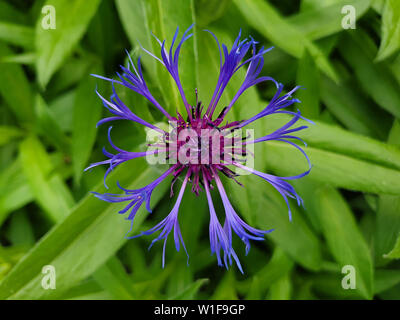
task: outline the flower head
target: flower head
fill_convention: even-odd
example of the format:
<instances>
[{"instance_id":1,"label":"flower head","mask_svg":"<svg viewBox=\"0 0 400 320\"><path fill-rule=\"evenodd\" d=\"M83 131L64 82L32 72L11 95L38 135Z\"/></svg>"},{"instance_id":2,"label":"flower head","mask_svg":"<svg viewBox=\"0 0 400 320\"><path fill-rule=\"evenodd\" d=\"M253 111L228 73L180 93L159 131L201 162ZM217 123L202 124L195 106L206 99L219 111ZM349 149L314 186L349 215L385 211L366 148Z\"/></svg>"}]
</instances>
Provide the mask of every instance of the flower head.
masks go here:
<instances>
[{"instance_id":1,"label":"flower head","mask_svg":"<svg viewBox=\"0 0 400 320\"><path fill-rule=\"evenodd\" d=\"M162 264L165 264L165 248L168 237L172 232L177 251L182 246L187 253L178 220L179 208L187 185L191 184L191 190L197 195L204 191L208 202L210 214L209 231L211 253L216 255L218 265L227 267L235 262L242 273L243 271L237 255L232 245L232 238L235 233L245 245L246 253L250 250L250 241L261 241L270 230L259 230L248 225L237 213L229 200L221 179L222 174L236 181L238 169L260 177L272 185L283 197L288 207L290 220L291 214L288 198L294 198L300 206L302 200L288 181L302 177L310 173L311 165L308 156L293 140L303 141L293 134L308 127L305 126L293 127L300 118L309 121L301 116L300 112L289 111L286 108L300 101L291 97L299 87L293 89L286 94L282 94L283 86L270 77L260 76L264 62L264 55L271 49L257 48L257 42L252 38L242 40L240 32L230 49L219 43L217 37L209 31L216 41L219 49L220 61L220 72L215 90L207 107L198 101L196 88L196 105L189 105L179 77L178 66L179 55L183 44L191 37L192 25L184 34L174 50L174 46L178 39L179 29L177 29L169 49L166 48L166 41L157 39L161 49L161 58L143 48L143 50L161 63L173 78L183 101L187 114L170 115L152 95L144 79L140 57L136 66L129 55L128 67L121 66L122 74L117 73L118 80L93 75L111 83L113 92L109 101L97 92L105 107L114 115L100 121L98 125L116 120L129 120L145 126L157 134L158 140L150 144L150 150L141 152L129 152L118 147L111 141L111 126L108 132L109 141L116 154L103 150L104 155L109 159L91 164L87 169L102 165L109 165L104 180L112 169L121 164L139 157L159 156L169 164L168 169L149 185L135 190L126 189L117 184L124 194L94 193L99 199L110 202L123 202L127 205L118 213L126 214L132 225L138 209L145 203L146 209L151 212L150 203L152 192L162 181L171 175L171 198L173 194L173 186L179 177L183 177L183 181L174 206L168 216L151 229L129 238L159 233L149 247L159 240L164 240ZM280 177L258 171L246 166L247 158L254 156L249 148L257 143L271 140L285 142L298 149L308 161L310 169L300 175L288 177ZM277 90L275 95L264 109L249 119L238 119L232 122L223 124L224 118L242 94L249 88L264 81L270 81L276 86ZM121 100L115 90L115 85L121 85L143 96L163 114L170 123L170 129L166 130L145 121L133 113ZM290 114L292 118L289 122L277 130L265 136L253 139L251 135L243 136L242 128L255 121L268 115L280 113ZM246 66L247 70L243 83L228 105L217 116L213 115L219 104L220 98L233 75L240 69ZM225 218L222 226L215 210L211 193L215 189L219 191L225 213Z\"/></svg>"}]
</instances>

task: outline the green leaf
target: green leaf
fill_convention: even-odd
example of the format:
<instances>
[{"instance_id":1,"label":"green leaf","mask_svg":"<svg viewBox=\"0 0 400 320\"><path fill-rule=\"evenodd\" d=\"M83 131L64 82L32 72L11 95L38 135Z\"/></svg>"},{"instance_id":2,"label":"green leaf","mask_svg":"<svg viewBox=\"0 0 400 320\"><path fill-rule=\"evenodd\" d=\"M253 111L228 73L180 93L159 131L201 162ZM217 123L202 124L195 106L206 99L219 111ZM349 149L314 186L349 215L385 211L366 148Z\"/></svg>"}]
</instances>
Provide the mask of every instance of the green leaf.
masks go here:
<instances>
[{"instance_id":1,"label":"green leaf","mask_svg":"<svg viewBox=\"0 0 400 320\"><path fill-rule=\"evenodd\" d=\"M101 3L87 30L87 38L94 53L101 58L106 73L112 72L112 73L116 72L114 62L115 55L119 56L126 47L125 37L120 36L124 34L119 19L117 11L115 9L115 1L101 1ZM104 21L118 21L118 23L111 23L105 24ZM109 45L113 42L113 46Z\"/></svg>"},{"instance_id":2,"label":"green leaf","mask_svg":"<svg viewBox=\"0 0 400 320\"><path fill-rule=\"evenodd\" d=\"M167 298L174 297L182 292L191 285L194 281L193 273L191 268L186 264L184 259L180 258L184 256L178 254L174 247L170 249L174 251L174 258L172 262L169 262L172 266L173 271L175 276L167 279L166 290L165 288ZM183 239L185 239L185 244L190 252L192 252L191 248L187 246L187 232L182 234ZM163 216L167 214L170 210L170 206L166 205L164 211L166 211ZM181 230L188 231L188 230L181 225ZM180 207L180 212L185 212L183 208ZM191 264L193 263L190 259L189 262ZM181 223L182 218L179 222ZM185 198L187 195L185 193Z\"/></svg>"},{"instance_id":3,"label":"green leaf","mask_svg":"<svg viewBox=\"0 0 400 320\"><path fill-rule=\"evenodd\" d=\"M398 195L393 196L389 195L379 195L378 208L376 216L376 225L374 238L375 250L374 249L376 264L379 266L383 265L389 262L391 260L386 259L383 255L389 252L395 246L396 240L400 232L400 218L399 214L400 210L400 196ZM398 120L396 120L393 126L389 136L388 142L397 146L400 146L399 140L400 136L400 124Z\"/></svg>"},{"instance_id":4,"label":"green leaf","mask_svg":"<svg viewBox=\"0 0 400 320\"><path fill-rule=\"evenodd\" d=\"M303 211L306 218L311 225L313 230L320 235L322 232L321 224L319 220L319 209L317 205L317 200L315 196L316 191L321 187L321 184L316 183L308 179L298 179L300 180L295 180L291 183L297 192L302 198L304 203L304 207Z\"/></svg>"},{"instance_id":5,"label":"green leaf","mask_svg":"<svg viewBox=\"0 0 400 320\"><path fill-rule=\"evenodd\" d=\"M293 287L289 275L286 275L278 279L271 285L270 290L268 295L268 299L273 300L290 300L292 295Z\"/></svg>"},{"instance_id":6,"label":"green leaf","mask_svg":"<svg viewBox=\"0 0 400 320\"><path fill-rule=\"evenodd\" d=\"M315 0L302 0L301 2L300 11L302 12L306 12L311 10L320 9L333 5L343 0L327 0L323 1Z\"/></svg>"},{"instance_id":7,"label":"green leaf","mask_svg":"<svg viewBox=\"0 0 400 320\"><path fill-rule=\"evenodd\" d=\"M0 63L0 94L22 125L26 125L32 122L34 118L33 101L30 85L28 80L21 66L13 64ZM0 43L0 57L8 56L14 53L4 45Z\"/></svg>"},{"instance_id":8,"label":"green leaf","mask_svg":"<svg viewBox=\"0 0 400 320\"><path fill-rule=\"evenodd\" d=\"M384 11L383 10L385 3L386 0L372 0L372 6L374 10L380 14Z\"/></svg>"},{"instance_id":9,"label":"green leaf","mask_svg":"<svg viewBox=\"0 0 400 320\"><path fill-rule=\"evenodd\" d=\"M400 2L396 0L386 0L382 16L382 29L381 42L378 54L376 60L379 61L383 60L390 56L397 51L400 47Z\"/></svg>"},{"instance_id":10,"label":"green leaf","mask_svg":"<svg viewBox=\"0 0 400 320\"><path fill-rule=\"evenodd\" d=\"M299 61L297 77L297 85L303 86L304 90L299 90L298 94L298 98L302 101L300 108L302 115L313 120L319 116L319 91L319 73L311 56L306 49L302 57Z\"/></svg>"},{"instance_id":11,"label":"green leaf","mask_svg":"<svg viewBox=\"0 0 400 320\"><path fill-rule=\"evenodd\" d=\"M33 228L26 212L24 211L17 211L11 216L10 223L9 227L7 231L8 239L12 242L13 246L18 245L30 247L34 245L35 241L34 233Z\"/></svg>"},{"instance_id":12,"label":"green leaf","mask_svg":"<svg viewBox=\"0 0 400 320\"><path fill-rule=\"evenodd\" d=\"M257 275L256 275L252 277L251 284L248 290L247 289L247 294L245 298L247 300L260 300L262 299L261 286Z\"/></svg>"},{"instance_id":13,"label":"green leaf","mask_svg":"<svg viewBox=\"0 0 400 320\"><path fill-rule=\"evenodd\" d=\"M378 294L391 288L399 283L400 283L400 271L398 270L377 269L375 273L374 290L374 294Z\"/></svg>"},{"instance_id":14,"label":"green leaf","mask_svg":"<svg viewBox=\"0 0 400 320\"><path fill-rule=\"evenodd\" d=\"M88 279L68 290L60 297L60 299L71 300L98 300L96 299L104 300L108 300L112 299L112 295L108 293L93 279Z\"/></svg>"},{"instance_id":15,"label":"green leaf","mask_svg":"<svg viewBox=\"0 0 400 320\"><path fill-rule=\"evenodd\" d=\"M28 27L21 25L8 23L4 22L0 22L0 40L13 45L21 46L28 49L32 49L33 47L34 30L30 27Z\"/></svg>"},{"instance_id":16,"label":"green leaf","mask_svg":"<svg viewBox=\"0 0 400 320\"><path fill-rule=\"evenodd\" d=\"M14 54L7 56L5 56L0 59L0 63L10 63L21 64L30 65L35 63L36 59L36 54L33 52L26 52L28 53L16 54L14 56Z\"/></svg>"},{"instance_id":17,"label":"green leaf","mask_svg":"<svg viewBox=\"0 0 400 320\"><path fill-rule=\"evenodd\" d=\"M40 95L37 95L35 101L36 126L38 134L45 137L48 141L66 154L70 154L70 141L67 136L65 136L57 121L54 114Z\"/></svg>"},{"instance_id":18,"label":"green leaf","mask_svg":"<svg viewBox=\"0 0 400 320\"><path fill-rule=\"evenodd\" d=\"M324 235L331 253L340 266L350 265L354 267L356 271L357 281L357 289L362 296L368 299L372 298L373 292L373 269L371 255L368 247L357 225L353 215L349 207L338 191L332 188L326 188L318 191L318 196L320 212L320 219Z\"/></svg>"},{"instance_id":19,"label":"green leaf","mask_svg":"<svg viewBox=\"0 0 400 320\"><path fill-rule=\"evenodd\" d=\"M195 217L189 214L183 215L180 219L180 223L183 234L185 238L185 243L192 252L196 251L200 249L200 243L202 231L201 231L203 227L206 227L209 221L209 210L208 206L207 201L199 201L199 198L195 194L191 192L186 192L184 198L181 203L180 209L183 212L191 212L192 209L195 208L197 213ZM170 207L167 208L170 210Z\"/></svg>"},{"instance_id":20,"label":"green leaf","mask_svg":"<svg viewBox=\"0 0 400 320\"><path fill-rule=\"evenodd\" d=\"M74 171L74 181L78 184L91 153L96 137L97 130L96 123L100 120L102 111L102 105L94 90L96 87L96 80L92 76L88 76L83 79L78 87L75 97L75 101L73 109L72 147L72 160ZM100 74L102 72L94 72Z\"/></svg>"},{"instance_id":21,"label":"green leaf","mask_svg":"<svg viewBox=\"0 0 400 320\"><path fill-rule=\"evenodd\" d=\"M23 131L16 127L10 126L1 125L0 128L0 146L4 146L5 145L11 141L20 137L23 136Z\"/></svg>"},{"instance_id":22,"label":"green leaf","mask_svg":"<svg viewBox=\"0 0 400 320\"><path fill-rule=\"evenodd\" d=\"M0 246L0 280L4 278L4 274L5 276L9 271L21 258L26 252L27 247L18 245L19 246L10 246L6 247Z\"/></svg>"},{"instance_id":23,"label":"green leaf","mask_svg":"<svg viewBox=\"0 0 400 320\"><path fill-rule=\"evenodd\" d=\"M99 200L92 195L88 195L75 207L65 219L44 236L28 254L7 276L0 284L0 299L41 299L57 297L90 275L108 260L122 245L125 241L124 235L129 229L130 223L117 213L124 205L117 205ZM117 178L123 187L136 188L147 180L152 179L156 176L151 169L146 169L145 161L135 160L135 164L128 163L124 166L116 168L108 178L113 182L109 184L114 185ZM57 290L43 290L40 283L42 279L41 269L44 265L54 265L57 275ZM147 215L143 206L136 215L133 233L136 231ZM155 190L152 201L156 203L165 190L165 186L160 186ZM102 182L95 190L101 192L103 188Z\"/></svg>"},{"instance_id":24,"label":"green leaf","mask_svg":"<svg viewBox=\"0 0 400 320\"><path fill-rule=\"evenodd\" d=\"M307 147L305 150L309 157L313 166L311 173L305 178L316 182L357 191L377 193L384 193L398 195L400 191L400 171L388 168L353 158L348 156L311 147ZM269 166L282 176L295 175L305 171L307 167L304 157L300 152L293 147L287 144L278 142L268 142L265 152L265 159Z\"/></svg>"},{"instance_id":25,"label":"green leaf","mask_svg":"<svg viewBox=\"0 0 400 320\"><path fill-rule=\"evenodd\" d=\"M82 79L88 75L91 68L97 59L92 56L71 56L60 68L58 72L55 74L46 91L58 97L65 95L65 91L70 90L70 88L78 84Z\"/></svg>"},{"instance_id":26,"label":"green leaf","mask_svg":"<svg viewBox=\"0 0 400 320\"><path fill-rule=\"evenodd\" d=\"M338 0L331 4L320 3L323 6L312 9L303 11L290 17L288 20L297 29L311 40L315 40L323 38L339 32L343 31L342 20L345 15L340 12L345 5L349 5L349 1L345 0ZM351 3L355 10L357 20L363 16L366 13L370 6L371 0L353 0ZM327 1L319 1L323 3Z\"/></svg>"},{"instance_id":27,"label":"green leaf","mask_svg":"<svg viewBox=\"0 0 400 320\"><path fill-rule=\"evenodd\" d=\"M212 296L211 297L212 300L236 300L238 299L237 294L235 287L235 282L234 273L231 269L231 271L225 273L225 274L223 278L219 283Z\"/></svg>"},{"instance_id":28,"label":"green leaf","mask_svg":"<svg viewBox=\"0 0 400 320\"><path fill-rule=\"evenodd\" d=\"M365 93L372 97L376 103L396 117L400 118L400 92L396 80L385 65L381 63L374 63L373 60L377 50L372 40L361 29L356 31L348 32L341 42L339 49L342 56L352 68Z\"/></svg>"},{"instance_id":29,"label":"green leaf","mask_svg":"<svg viewBox=\"0 0 400 320\"><path fill-rule=\"evenodd\" d=\"M31 135L20 144L20 159L23 170L35 198L38 203L53 221L58 221L67 215L74 202L67 187L61 177L55 172L50 159L43 146L37 138Z\"/></svg>"},{"instance_id":30,"label":"green leaf","mask_svg":"<svg viewBox=\"0 0 400 320\"><path fill-rule=\"evenodd\" d=\"M212 22L222 17L227 9L232 2L232 0L201 0L195 2L196 12L196 16L198 25L203 26L207 26Z\"/></svg>"},{"instance_id":31,"label":"green leaf","mask_svg":"<svg viewBox=\"0 0 400 320\"><path fill-rule=\"evenodd\" d=\"M343 82L339 85L335 83L326 77L323 77L321 83L321 94L322 100L330 112L346 127L352 131L365 135L383 139L386 137L387 133L384 126L386 118L382 117L378 111L380 110L366 98L355 85L356 81L353 77Z\"/></svg>"},{"instance_id":32,"label":"green leaf","mask_svg":"<svg viewBox=\"0 0 400 320\"><path fill-rule=\"evenodd\" d=\"M93 275L94 279L106 290L112 295L114 299L125 300L131 300L138 297L136 296L130 281L129 277L124 269L124 267L121 263L118 258L112 257L107 261L105 265L99 268Z\"/></svg>"},{"instance_id":33,"label":"green leaf","mask_svg":"<svg viewBox=\"0 0 400 320\"><path fill-rule=\"evenodd\" d=\"M73 121L73 109L75 101L76 90L70 90L70 91L59 96L55 99L49 103L49 107L55 116L55 118L58 123L60 127L64 132L68 132L72 131Z\"/></svg>"},{"instance_id":34,"label":"green leaf","mask_svg":"<svg viewBox=\"0 0 400 320\"><path fill-rule=\"evenodd\" d=\"M75 46L84 34L92 17L95 13L100 2L100 0L87 1L83 0L47 0L45 5L49 5L54 6L56 15L56 29L44 29L42 26L42 20L44 16L40 15L36 25L36 31L35 42L37 53L37 58L36 65L38 80L41 87L45 88L54 72L58 70L64 61L72 52Z\"/></svg>"},{"instance_id":35,"label":"green leaf","mask_svg":"<svg viewBox=\"0 0 400 320\"><path fill-rule=\"evenodd\" d=\"M307 49L313 58L317 66L327 75L334 80L338 82L338 76L327 58L321 50L299 30L284 19L283 19L269 3L261 0L234 0L235 4L240 10L246 19L249 25L251 26L283 50L297 58L300 58L303 54L305 49Z\"/></svg>"},{"instance_id":36,"label":"green leaf","mask_svg":"<svg viewBox=\"0 0 400 320\"><path fill-rule=\"evenodd\" d=\"M348 299L360 300L360 294L359 290L344 290L341 284L344 274L338 273L321 273L319 274L315 274L310 277L311 284L313 292L317 293L317 297L325 297L325 299L347 300Z\"/></svg>"},{"instance_id":37,"label":"green leaf","mask_svg":"<svg viewBox=\"0 0 400 320\"><path fill-rule=\"evenodd\" d=\"M27 24L28 20L28 17L23 12L19 11L12 5L4 1L0 1L0 20L12 23L23 24Z\"/></svg>"},{"instance_id":38,"label":"green leaf","mask_svg":"<svg viewBox=\"0 0 400 320\"><path fill-rule=\"evenodd\" d=\"M10 212L17 210L21 208L34 200L34 196L29 185L26 177L22 169L21 162L18 158L9 166L4 170L0 172L0 226L4 222ZM70 170L64 166L64 158L59 154L50 155L53 168L57 168L58 173L62 172L64 178L68 178L70 174Z\"/></svg>"},{"instance_id":39,"label":"green leaf","mask_svg":"<svg viewBox=\"0 0 400 320\"><path fill-rule=\"evenodd\" d=\"M254 282L257 278L257 283L261 292L262 288L265 292L265 288L269 288L275 280L285 276L287 274L293 269L294 263L280 247L276 246L274 250L273 254L271 258L266 265L254 274L253 279L247 279L240 283L238 283L238 289L242 292L250 292L246 299L252 299L250 290L254 290Z\"/></svg>"},{"instance_id":40,"label":"green leaf","mask_svg":"<svg viewBox=\"0 0 400 320\"><path fill-rule=\"evenodd\" d=\"M328 151L339 154L347 155L353 158L379 164L385 167L400 170L400 147L384 143L374 139L357 134L334 125L327 124L320 121L315 121L315 125L311 125L301 119L298 123L299 126L304 125L309 127L305 130L299 132L298 136L307 142L308 145L315 148ZM269 133L281 127L291 119L289 116L277 115L269 117L265 120L265 125Z\"/></svg>"},{"instance_id":41,"label":"green leaf","mask_svg":"<svg viewBox=\"0 0 400 320\"><path fill-rule=\"evenodd\" d=\"M102 301L106 300L110 300L112 299L112 295L107 291L105 290L96 290L98 291L90 292L86 293L79 296L75 296L68 299L73 300L86 300L84 301L91 300L98 300Z\"/></svg>"},{"instance_id":42,"label":"green leaf","mask_svg":"<svg viewBox=\"0 0 400 320\"><path fill-rule=\"evenodd\" d=\"M197 293L200 289L203 286L209 282L209 279L199 279L194 282L186 287L186 288L174 296L173 296L168 299L173 300L191 300L195 298Z\"/></svg>"},{"instance_id":43,"label":"green leaf","mask_svg":"<svg viewBox=\"0 0 400 320\"><path fill-rule=\"evenodd\" d=\"M399 235L396 242L394 247L388 254L384 255L385 258L394 259L400 259L400 233Z\"/></svg>"}]
</instances>

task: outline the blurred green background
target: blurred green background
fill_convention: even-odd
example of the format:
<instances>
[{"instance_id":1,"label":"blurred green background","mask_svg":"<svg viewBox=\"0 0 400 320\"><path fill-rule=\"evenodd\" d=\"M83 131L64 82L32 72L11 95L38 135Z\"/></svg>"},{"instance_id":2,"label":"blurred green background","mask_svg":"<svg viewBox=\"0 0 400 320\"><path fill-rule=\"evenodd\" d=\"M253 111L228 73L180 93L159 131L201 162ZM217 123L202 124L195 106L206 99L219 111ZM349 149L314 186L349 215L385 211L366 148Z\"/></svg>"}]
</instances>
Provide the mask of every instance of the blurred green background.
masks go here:
<instances>
[{"instance_id":1,"label":"blurred green background","mask_svg":"<svg viewBox=\"0 0 400 320\"><path fill-rule=\"evenodd\" d=\"M46 1L0 0L0 299L395 299L400 298L400 193L400 0L336 0L52 0ZM103 160L101 149L104 145L111 151L106 138L107 126L95 127L96 122L107 113L94 91L96 87L107 98L111 92L110 85L89 75L95 73L112 77L126 61L125 48L135 57L143 56L145 77L151 90L167 110L173 112L182 106L172 81L164 69L140 50L139 43L159 55L159 49L150 32L170 42L176 27L182 30L196 23L194 38L185 43L180 62L181 78L190 103L195 100L194 88L198 88L201 101L208 102L218 77L219 57L214 40L202 29L210 29L229 47L241 28L244 36L251 35L263 45L276 47L266 55L263 73L291 88L297 84L307 88L296 95L303 103L296 106L317 124L301 133L314 166L310 176L293 183L304 200L306 208L298 208L292 202L293 222L289 222L285 203L272 188L255 177L240 177L244 187L228 184L230 197L238 212L248 223L259 228L276 228L262 243L254 243L247 257L239 240L234 244L246 272L243 276L234 266L228 271L217 266L215 256L210 256L208 233L209 213L204 193L198 198L186 191L180 212L181 230L190 255L189 267L184 252L176 253L171 239L168 244L166 268L161 268L162 243L148 251L149 237L124 240L131 224L117 213L121 206L100 201L88 193L93 190L105 192L102 180L105 168L97 168L85 174L82 170L91 162ZM286 176L299 173L307 167L300 153L294 149L275 141L256 148L256 169ZM117 179L126 188L139 188L159 174L159 170L138 159L117 168L109 177L108 186L114 186ZM260 111L274 94L273 86L261 85L248 91L232 109L232 119L243 119ZM153 196L153 213L149 218L144 210L140 211L133 229L136 233L152 226L168 214L173 204L169 197L169 184L164 182ZM145 132L141 126L121 121L114 124L113 139L119 147L139 151L145 144ZM165 121L142 97L118 87L122 100L138 115L152 122ZM44 290L42 284L44 265L53 265L56 271L56 290ZM342 289L342 267L352 265L356 275L356 289ZM266 134L289 118L274 116L258 122L257 131ZM356 29L343 30L342 21L349 12L341 13L344 5L353 5L357 18ZM222 106L234 95L244 76L244 70L233 78L223 97ZM41 11L45 5L55 6L56 29L43 29L50 11ZM217 210L222 211L222 205L216 200Z\"/></svg>"}]
</instances>

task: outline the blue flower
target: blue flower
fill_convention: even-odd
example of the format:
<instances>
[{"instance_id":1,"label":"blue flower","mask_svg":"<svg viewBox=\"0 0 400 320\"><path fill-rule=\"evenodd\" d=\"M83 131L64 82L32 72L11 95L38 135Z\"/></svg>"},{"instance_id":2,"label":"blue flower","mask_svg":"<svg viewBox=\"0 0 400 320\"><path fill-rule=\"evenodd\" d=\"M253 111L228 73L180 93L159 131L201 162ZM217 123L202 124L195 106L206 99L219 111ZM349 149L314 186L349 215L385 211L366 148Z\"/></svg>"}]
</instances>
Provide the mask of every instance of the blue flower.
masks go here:
<instances>
[{"instance_id":1,"label":"blue flower","mask_svg":"<svg viewBox=\"0 0 400 320\"><path fill-rule=\"evenodd\" d=\"M113 116L100 120L98 125L116 120L130 120L153 130L159 137L150 150L142 152L128 152L116 146L111 139L111 126L108 132L108 139L116 154L103 150L104 155L109 159L91 164L86 170L101 165L109 165L104 181L111 170L123 163L139 157L148 157L154 155L164 155L163 159L169 161L170 166L161 176L145 187L133 190L123 188L118 184L123 194L94 193L99 199L109 202L124 202L128 204L118 213L127 215L126 219L131 221L131 231L137 210L145 203L146 209L151 212L150 203L152 192L167 177L172 176L171 197L173 196L172 188L178 177L183 176L183 182L174 205L168 216L151 229L129 238L159 233L149 246L160 240L164 241L162 264L165 265L165 249L168 237L172 232L177 251L183 247L187 255L178 220L179 209L187 184L192 184L192 191L198 196L201 191L205 191L210 213L209 233L211 253L216 255L218 265L228 268L234 261L242 273L243 271L237 255L232 245L233 232L245 244L246 255L250 249L250 241L262 241L265 235L273 230L261 230L251 227L239 217L229 200L221 179L221 174L235 180L238 175L236 169L244 170L267 181L281 194L287 204L290 218L291 214L288 198L294 198L300 206L302 200L288 181L301 178L311 171L311 163L303 148L291 140L297 140L304 143L295 133L308 127L306 126L293 127L299 119L309 120L302 117L300 111L294 112L285 109L300 101L292 97L298 86L282 96L283 85L268 76L260 76L264 63L264 55L273 48L257 50L257 42L252 38L243 40L240 33L229 50L223 43L222 47L213 32L207 30L214 38L219 48L220 64L220 71L216 87L207 108L197 101L194 107L188 103L179 77L178 66L179 56L182 46L193 34L189 33L193 26L186 30L175 48L179 32L178 27L173 38L171 46L167 51L165 40L156 39L161 47L161 58L144 49L142 49L165 67L176 83L187 113L187 117L180 114L170 115L152 95L143 76L140 57L136 66L129 55L128 67L121 66L122 74L118 73L116 80L97 75L98 78L111 82L113 93L108 101L95 90L105 106ZM296 176L280 177L257 171L245 165L245 158L251 154L248 147L257 143L271 140L285 142L298 149L305 157L309 165L309 170ZM264 109L249 119L241 119L221 125L227 114L242 94L249 88L265 81L271 81L277 88L275 95ZM167 131L138 117L122 102L115 90L115 84L124 86L143 96L162 113L172 125L172 129ZM293 118L279 129L265 136L253 139L234 134L251 123L270 114L289 114ZM218 116L213 116L222 94L233 75L244 66L248 66L244 80L234 97ZM217 216L211 195L214 185L219 192L225 212L225 219L222 226Z\"/></svg>"}]
</instances>

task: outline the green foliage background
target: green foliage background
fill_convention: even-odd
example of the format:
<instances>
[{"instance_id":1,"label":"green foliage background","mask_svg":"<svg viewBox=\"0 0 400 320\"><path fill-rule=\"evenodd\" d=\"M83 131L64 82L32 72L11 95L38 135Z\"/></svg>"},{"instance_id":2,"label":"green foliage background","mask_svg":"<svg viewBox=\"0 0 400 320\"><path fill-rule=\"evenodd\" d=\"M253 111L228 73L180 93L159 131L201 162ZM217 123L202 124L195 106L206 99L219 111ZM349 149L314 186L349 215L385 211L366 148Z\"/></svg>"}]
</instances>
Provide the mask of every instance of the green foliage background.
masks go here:
<instances>
[{"instance_id":1,"label":"green foliage background","mask_svg":"<svg viewBox=\"0 0 400 320\"><path fill-rule=\"evenodd\" d=\"M400 1L396 0L231 0L50 0L46 1L0 0L0 299L324 299L400 299L400 293L400 192ZM96 87L107 97L111 86L88 75L92 73L114 76L119 65L126 62L125 47L136 57L142 55L148 85L168 111L183 108L174 84L164 69L140 50L139 43L154 52L160 51L150 33L170 42L177 25L183 30L195 22L195 38L185 43L180 62L181 78L190 103L194 101L194 88L198 88L201 101L208 101L215 85L219 67L218 51L213 39L202 29L210 29L229 47L241 27L244 36L251 35L263 45L276 47L266 56L263 74L272 76L288 88L298 84L308 88L296 94L303 102L299 107L304 115L315 120L316 124L301 134L314 167L309 176L294 183L305 202L305 208L298 208L292 203L294 220L290 224L284 202L270 186L254 177L240 177L245 187L229 184L229 193L236 208L246 221L259 228L276 228L263 242L254 244L247 258L239 240L235 243L245 270L242 276L234 266L228 271L216 266L215 256L210 256L208 233L208 210L204 193L198 198L186 191L180 212L182 233L190 255L189 267L184 252L176 253L171 241L168 246L166 268L161 268L161 244L147 251L150 239L146 237L128 241L124 237L130 223L117 213L121 206L100 201L88 193L92 190L105 191L102 181L104 167L83 175L83 170L90 162L102 160L101 147L107 146L106 127L95 128L95 123L106 113L94 92ZM296 150L275 141L256 148L256 168L281 175L297 174L306 168L305 160ZM124 187L137 188L157 176L160 171L139 159L118 168L110 175L108 183L112 187L118 179ZM233 108L232 118L244 119L264 108L275 89L267 85L250 89ZM141 209L132 232L144 230L166 216L171 208L168 183L163 183L153 197L153 213L150 217ZM137 151L144 147L145 131L137 125L121 122L114 125L113 138L120 147ZM152 122L164 121L141 97L119 88L120 96L138 115ZM350 4L357 10L357 28L346 30L342 28L342 6ZM54 265L57 274L56 290L44 290L41 285L44 265ZM355 266L357 289L345 291L341 285L344 265ZM43 5L53 5L56 10L56 30L42 29ZM265 134L289 118L274 116L260 122L255 129ZM233 96L244 76L244 71L234 77L223 98L222 106Z\"/></svg>"}]
</instances>

